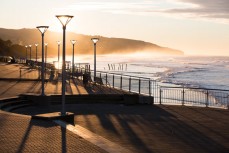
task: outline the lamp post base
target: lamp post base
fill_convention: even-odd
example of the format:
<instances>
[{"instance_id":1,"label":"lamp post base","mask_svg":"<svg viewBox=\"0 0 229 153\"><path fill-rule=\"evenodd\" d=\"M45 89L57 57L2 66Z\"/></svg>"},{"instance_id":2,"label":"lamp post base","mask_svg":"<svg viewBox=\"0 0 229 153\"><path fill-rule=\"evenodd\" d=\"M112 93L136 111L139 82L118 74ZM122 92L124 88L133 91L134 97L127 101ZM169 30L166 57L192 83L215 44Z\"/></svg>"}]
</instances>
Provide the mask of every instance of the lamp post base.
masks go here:
<instances>
[{"instance_id":1,"label":"lamp post base","mask_svg":"<svg viewBox=\"0 0 229 153\"><path fill-rule=\"evenodd\" d=\"M66 112L65 115L61 115L63 114L59 112L54 112L52 113L40 114L32 116L32 118L36 119L49 120L61 120L70 124L74 125L74 113L70 112Z\"/></svg>"}]
</instances>

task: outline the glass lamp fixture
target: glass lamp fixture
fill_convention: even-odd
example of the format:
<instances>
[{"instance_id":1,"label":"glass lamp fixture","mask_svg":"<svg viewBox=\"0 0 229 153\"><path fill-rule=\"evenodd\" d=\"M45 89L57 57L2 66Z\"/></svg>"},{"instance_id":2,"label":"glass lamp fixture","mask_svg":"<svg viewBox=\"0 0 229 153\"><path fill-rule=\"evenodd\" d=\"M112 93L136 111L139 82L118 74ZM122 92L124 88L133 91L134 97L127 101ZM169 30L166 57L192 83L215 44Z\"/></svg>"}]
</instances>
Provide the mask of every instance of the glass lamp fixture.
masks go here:
<instances>
[{"instance_id":1,"label":"glass lamp fixture","mask_svg":"<svg viewBox=\"0 0 229 153\"><path fill-rule=\"evenodd\" d=\"M91 38L91 40L94 41L92 42L96 44L99 40L99 38Z\"/></svg>"},{"instance_id":2,"label":"glass lamp fixture","mask_svg":"<svg viewBox=\"0 0 229 153\"><path fill-rule=\"evenodd\" d=\"M76 40L70 40L72 44L75 44L76 42Z\"/></svg>"},{"instance_id":3,"label":"glass lamp fixture","mask_svg":"<svg viewBox=\"0 0 229 153\"><path fill-rule=\"evenodd\" d=\"M43 34L46 32L49 27L50 26L37 26L36 28Z\"/></svg>"},{"instance_id":4,"label":"glass lamp fixture","mask_svg":"<svg viewBox=\"0 0 229 153\"><path fill-rule=\"evenodd\" d=\"M57 44L60 45L61 43L61 41L57 41Z\"/></svg>"},{"instance_id":5,"label":"glass lamp fixture","mask_svg":"<svg viewBox=\"0 0 229 153\"><path fill-rule=\"evenodd\" d=\"M66 26L74 16L68 15L56 15L56 16L63 26Z\"/></svg>"}]
</instances>

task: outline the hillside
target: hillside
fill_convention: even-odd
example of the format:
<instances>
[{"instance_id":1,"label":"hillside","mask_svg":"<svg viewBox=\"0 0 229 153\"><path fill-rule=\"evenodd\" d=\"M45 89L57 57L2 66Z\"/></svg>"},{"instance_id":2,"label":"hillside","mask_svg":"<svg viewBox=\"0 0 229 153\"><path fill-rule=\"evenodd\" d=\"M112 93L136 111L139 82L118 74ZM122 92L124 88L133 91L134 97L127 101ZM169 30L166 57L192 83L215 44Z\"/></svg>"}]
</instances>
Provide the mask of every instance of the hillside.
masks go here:
<instances>
[{"instance_id":1,"label":"hillside","mask_svg":"<svg viewBox=\"0 0 229 153\"><path fill-rule=\"evenodd\" d=\"M145 51L149 51L155 53L164 54L179 55L183 55L183 52L178 50L168 48L159 46L158 45L147 42L136 40L127 39L121 38L110 38L99 36L100 40L97 44L97 53L100 54L123 53L129 53ZM41 44L41 36L40 32L36 29L17 29L19 30L11 29L6 29L0 28L0 39L5 41L10 40L12 44L16 44L24 46L27 45L32 44L32 51L36 50L35 49L34 43ZM92 36L88 35L76 34L71 32L67 32L66 43L66 49L67 54L72 54L72 46L69 40L73 39L77 40L75 47L75 54L93 54L93 45L91 41ZM47 31L45 34L45 40L48 44L48 52L49 56L56 56L58 47L56 41L62 41L62 33ZM25 49L21 51L21 46L16 48L20 48L20 50L14 50L10 52L17 52L18 55L21 52L25 52ZM38 45L38 53L40 56L41 45Z\"/></svg>"}]
</instances>

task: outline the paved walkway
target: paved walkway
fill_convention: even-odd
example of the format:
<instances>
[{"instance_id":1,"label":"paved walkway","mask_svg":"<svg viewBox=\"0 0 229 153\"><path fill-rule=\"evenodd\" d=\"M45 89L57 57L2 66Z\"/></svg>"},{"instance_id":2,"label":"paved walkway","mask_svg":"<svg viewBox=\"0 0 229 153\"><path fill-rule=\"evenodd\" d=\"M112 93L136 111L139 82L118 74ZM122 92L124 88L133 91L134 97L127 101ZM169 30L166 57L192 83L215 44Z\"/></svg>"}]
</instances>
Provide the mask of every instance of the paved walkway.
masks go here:
<instances>
[{"instance_id":1,"label":"paved walkway","mask_svg":"<svg viewBox=\"0 0 229 153\"><path fill-rule=\"evenodd\" d=\"M227 110L209 108L191 107L182 106L148 105L135 105L131 106L108 104L72 104L70 105L66 105L66 110L75 113L75 129L79 130L79 129L84 128L99 136L112 142L131 152L152 153L156 152L163 153L171 152L174 153L192 153L196 152L203 153L225 153L229 151L229 111ZM50 108L46 108L28 107L30 108L16 110L16 112L25 114L44 113L45 111L49 111ZM56 111L61 110L61 106L53 106L51 110Z\"/></svg>"},{"instance_id":2,"label":"paved walkway","mask_svg":"<svg viewBox=\"0 0 229 153\"><path fill-rule=\"evenodd\" d=\"M121 148L124 152L159 153L191 153L195 152L206 153L225 153L229 152L229 111L220 109L204 108L180 106L148 105L135 105L131 106L107 104L72 104L66 106L66 110L75 113L75 127L63 123L31 119L30 114L40 114L45 112L51 108L38 107L32 106L15 110L15 113L28 114L26 115L17 115L10 113L0 111L0 152L78 152L82 153L93 152L119 152ZM22 93L40 93L40 86L39 82L25 81L27 82L19 81L0 81L0 97L10 97ZM86 94L106 92L117 92L105 89L93 88L84 88L80 82L73 83L67 89L68 94ZM60 84L47 83L45 92L51 94L60 92ZM19 65L7 65L0 67L0 71L4 68L4 73L0 73L0 79L7 69L9 75L13 78L15 72L11 73L9 69L13 70ZM51 107L53 111L61 111L60 106L56 105ZM107 146L112 146L118 149L107 149Z\"/></svg>"},{"instance_id":3,"label":"paved walkway","mask_svg":"<svg viewBox=\"0 0 229 153\"><path fill-rule=\"evenodd\" d=\"M76 153L74 152L81 153L100 153L107 152L102 149L71 132L63 128L52 122L45 121L33 119L27 116L16 115L10 114L0 111L0 153L18 153L22 152L29 153L44 153L51 152L49 153L57 152L55 153L61 152L59 153L69 152Z\"/></svg>"},{"instance_id":4,"label":"paved walkway","mask_svg":"<svg viewBox=\"0 0 229 153\"><path fill-rule=\"evenodd\" d=\"M22 73L22 78L37 79L38 77L38 71L36 70L25 69L28 67L25 67L19 64L10 64L0 63L0 98L3 98L16 96L20 94L28 93L37 94L41 94L41 82L39 81L23 81L17 80L19 81L11 80L1 80L1 78L19 78L20 74L20 69L21 67L25 68ZM71 79L69 83L69 81L67 81L66 88L66 95L83 94L97 94L104 93L108 94L113 93L111 94L118 93L122 93L123 91L118 90L111 88L101 88L97 86L90 86L84 87L82 81L76 79L74 80ZM47 82L45 85L45 93L46 95L53 94L61 94L62 84L60 79L59 81Z\"/></svg>"}]
</instances>

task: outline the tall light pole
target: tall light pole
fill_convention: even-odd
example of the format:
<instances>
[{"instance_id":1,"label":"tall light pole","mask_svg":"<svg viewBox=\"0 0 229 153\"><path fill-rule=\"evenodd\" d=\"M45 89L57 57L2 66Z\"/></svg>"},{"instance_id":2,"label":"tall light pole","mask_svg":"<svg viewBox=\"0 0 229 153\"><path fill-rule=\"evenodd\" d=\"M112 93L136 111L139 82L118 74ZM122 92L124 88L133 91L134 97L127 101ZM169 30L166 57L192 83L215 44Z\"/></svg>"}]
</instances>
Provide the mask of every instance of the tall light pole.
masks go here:
<instances>
[{"instance_id":1,"label":"tall light pole","mask_svg":"<svg viewBox=\"0 0 229 153\"><path fill-rule=\"evenodd\" d=\"M36 48L36 64L37 62L37 51L38 43L35 44Z\"/></svg>"},{"instance_id":2,"label":"tall light pole","mask_svg":"<svg viewBox=\"0 0 229 153\"><path fill-rule=\"evenodd\" d=\"M42 38L42 68L41 72L42 86L42 91L41 95L44 96L44 34L47 30L49 27L50 26L37 26L39 27L35 27L41 32Z\"/></svg>"},{"instance_id":3,"label":"tall light pole","mask_svg":"<svg viewBox=\"0 0 229 153\"><path fill-rule=\"evenodd\" d=\"M96 44L99 40L99 38L91 38L92 42L93 40L94 46L94 82L96 78Z\"/></svg>"},{"instance_id":4,"label":"tall light pole","mask_svg":"<svg viewBox=\"0 0 229 153\"><path fill-rule=\"evenodd\" d=\"M45 44L45 70L47 69L47 46L48 46L48 43L44 43ZM45 74L46 74L46 73ZM46 75L45 75L46 76Z\"/></svg>"},{"instance_id":5,"label":"tall light pole","mask_svg":"<svg viewBox=\"0 0 229 153\"><path fill-rule=\"evenodd\" d=\"M74 69L74 45L76 42L76 40L71 40L71 42L73 46L72 60L72 77L73 79Z\"/></svg>"},{"instance_id":6,"label":"tall light pole","mask_svg":"<svg viewBox=\"0 0 229 153\"><path fill-rule=\"evenodd\" d=\"M45 78L46 80L47 67L47 49L48 43L44 43L45 45Z\"/></svg>"},{"instance_id":7,"label":"tall light pole","mask_svg":"<svg viewBox=\"0 0 229 153\"><path fill-rule=\"evenodd\" d=\"M64 116L66 115L65 104L65 92L66 88L65 90L66 80L66 74L65 70L66 66L65 59L65 33L67 24L68 24L73 17L74 16L66 15L56 15L57 19L58 18L62 25L63 31L63 46L62 61L62 110L61 115Z\"/></svg>"},{"instance_id":8,"label":"tall light pole","mask_svg":"<svg viewBox=\"0 0 229 153\"><path fill-rule=\"evenodd\" d=\"M26 65L27 63L27 48L28 46L27 45L25 46L26 50Z\"/></svg>"},{"instance_id":9,"label":"tall light pole","mask_svg":"<svg viewBox=\"0 0 229 153\"><path fill-rule=\"evenodd\" d=\"M31 65L32 62L31 61L31 49L32 45L29 45L30 49L30 61L29 62L31 67L32 63Z\"/></svg>"},{"instance_id":10,"label":"tall light pole","mask_svg":"<svg viewBox=\"0 0 229 153\"><path fill-rule=\"evenodd\" d=\"M60 51L60 47L61 41L57 41L58 47L58 73L59 71L59 63Z\"/></svg>"},{"instance_id":11,"label":"tall light pole","mask_svg":"<svg viewBox=\"0 0 229 153\"><path fill-rule=\"evenodd\" d=\"M31 62L31 49L32 45L29 45L30 49L30 64Z\"/></svg>"}]
</instances>

